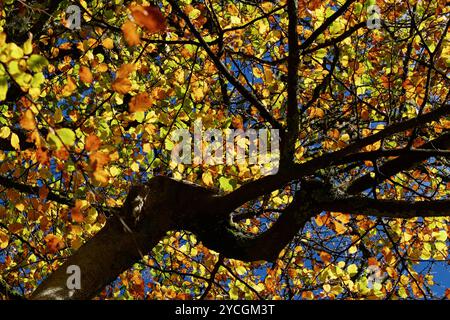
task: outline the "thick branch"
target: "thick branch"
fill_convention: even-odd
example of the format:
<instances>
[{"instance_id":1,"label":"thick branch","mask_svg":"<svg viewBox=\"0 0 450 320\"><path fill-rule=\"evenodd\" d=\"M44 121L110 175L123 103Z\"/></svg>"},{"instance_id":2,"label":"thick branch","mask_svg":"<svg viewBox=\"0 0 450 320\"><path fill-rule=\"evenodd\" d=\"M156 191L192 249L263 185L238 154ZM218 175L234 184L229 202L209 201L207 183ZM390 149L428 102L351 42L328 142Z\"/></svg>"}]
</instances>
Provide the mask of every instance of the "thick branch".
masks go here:
<instances>
[{"instance_id":1,"label":"thick branch","mask_svg":"<svg viewBox=\"0 0 450 320\"><path fill-rule=\"evenodd\" d=\"M407 219L417 217L437 217L450 216L450 200L417 201L415 202L396 200L374 199L363 197L350 197L342 199L336 199L332 201L319 203L319 205L322 210L339 212L379 217L392 218L400 218Z\"/></svg>"},{"instance_id":2,"label":"thick branch","mask_svg":"<svg viewBox=\"0 0 450 320\"><path fill-rule=\"evenodd\" d=\"M255 236L242 233L230 225L229 221L223 221L214 228L207 226L194 231L205 246L216 251L220 252L229 258L238 259L244 261L256 261L260 260L275 261L283 248L291 242L294 237L310 218L321 212L316 205L316 200L322 197L325 189L322 184L314 181L303 181L301 191L297 192L294 201L286 208L278 219L271 228L264 232Z\"/></svg>"},{"instance_id":3,"label":"thick branch","mask_svg":"<svg viewBox=\"0 0 450 320\"><path fill-rule=\"evenodd\" d=\"M407 170L411 168L430 157L433 154L423 153L410 152L396 158L387 162L378 168L379 174L372 178L369 173L353 181L347 189L348 194L355 194L363 191L379 183L387 178L396 174L403 170ZM421 146L418 150L423 149L450 149L450 133L446 133L435 139L428 142Z\"/></svg>"}]
</instances>

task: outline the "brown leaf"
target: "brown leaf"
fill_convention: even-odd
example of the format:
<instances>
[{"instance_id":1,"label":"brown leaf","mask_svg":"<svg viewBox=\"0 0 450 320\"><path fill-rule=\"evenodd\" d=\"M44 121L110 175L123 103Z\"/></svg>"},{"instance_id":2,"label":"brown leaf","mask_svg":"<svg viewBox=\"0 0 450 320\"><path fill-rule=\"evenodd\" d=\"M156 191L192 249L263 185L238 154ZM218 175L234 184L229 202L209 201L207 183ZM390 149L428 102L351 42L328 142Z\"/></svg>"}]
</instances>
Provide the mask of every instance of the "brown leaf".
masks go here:
<instances>
[{"instance_id":1,"label":"brown leaf","mask_svg":"<svg viewBox=\"0 0 450 320\"><path fill-rule=\"evenodd\" d=\"M164 31L166 28L165 18L158 7L154 6L134 6L131 10L136 23L147 30L152 33L156 33Z\"/></svg>"}]
</instances>

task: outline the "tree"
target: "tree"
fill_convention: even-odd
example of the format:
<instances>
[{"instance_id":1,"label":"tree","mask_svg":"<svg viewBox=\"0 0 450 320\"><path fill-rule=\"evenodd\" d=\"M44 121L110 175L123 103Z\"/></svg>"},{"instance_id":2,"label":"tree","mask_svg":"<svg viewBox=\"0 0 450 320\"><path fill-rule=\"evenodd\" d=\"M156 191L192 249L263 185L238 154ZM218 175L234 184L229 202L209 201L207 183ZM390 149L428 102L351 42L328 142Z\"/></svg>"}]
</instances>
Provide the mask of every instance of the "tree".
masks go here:
<instances>
[{"instance_id":1,"label":"tree","mask_svg":"<svg viewBox=\"0 0 450 320\"><path fill-rule=\"evenodd\" d=\"M8 0L1 5L0 62L0 188L0 293L8 298L57 299L124 298L216 299L405 298L438 298L450 294L436 289L432 271L447 265L449 228L450 68L449 8L444 0L330 1L171 0L155 1L30 1ZM265 175L258 163L175 163L172 157L176 144L171 135L177 129L193 130L194 122L200 119L205 128L223 130L275 129L280 134L280 159L276 174ZM66 284L70 265L80 266L82 289L72 291ZM72 20L74 12L65 10L74 2L82 12L79 30Z\"/></svg>"}]
</instances>

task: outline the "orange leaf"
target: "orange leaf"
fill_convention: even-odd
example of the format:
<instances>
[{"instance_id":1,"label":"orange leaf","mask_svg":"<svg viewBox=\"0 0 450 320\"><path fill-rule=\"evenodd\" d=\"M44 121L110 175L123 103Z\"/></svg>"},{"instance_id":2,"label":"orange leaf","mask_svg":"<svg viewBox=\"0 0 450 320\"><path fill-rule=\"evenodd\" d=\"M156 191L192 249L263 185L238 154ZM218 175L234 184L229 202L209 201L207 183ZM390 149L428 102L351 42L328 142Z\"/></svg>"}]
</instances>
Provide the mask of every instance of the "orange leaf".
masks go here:
<instances>
[{"instance_id":1,"label":"orange leaf","mask_svg":"<svg viewBox=\"0 0 450 320\"><path fill-rule=\"evenodd\" d=\"M71 210L71 216L73 221L76 222L80 223L83 222L84 218L81 208L82 204L82 201L78 200L76 200L75 203L75 208L74 206Z\"/></svg>"},{"instance_id":2,"label":"orange leaf","mask_svg":"<svg viewBox=\"0 0 450 320\"><path fill-rule=\"evenodd\" d=\"M46 242L47 249L49 253L55 253L59 250L63 248L64 248L64 243L61 237L57 236L53 234L49 234L44 238L45 244Z\"/></svg>"},{"instance_id":3,"label":"orange leaf","mask_svg":"<svg viewBox=\"0 0 450 320\"><path fill-rule=\"evenodd\" d=\"M156 33L164 31L166 28L165 18L158 7L154 6L137 6L131 9L133 16L137 24L146 29L152 33Z\"/></svg>"},{"instance_id":4,"label":"orange leaf","mask_svg":"<svg viewBox=\"0 0 450 320\"><path fill-rule=\"evenodd\" d=\"M64 96L70 96L72 93L77 87L76 83L72 77L68 76L67 79L67 84L63 87L62 92Z\"/></svg>"},{"instance_id":5,"label":"orange leaf","mask_svg":"<svg viewBox=\"0 0 450 320\"><path fill-rule=\"evenodd\" d=\"M331 259L331 255L326 252L322 251L321 250L320 254L319 254L322 261L327 264L328 263L329 263Z\"/></svg>"},{"instance_id":6,"label":"orange leaf","mask_svg":"<svg viewBox=\"0 0 450 320\"><path fill-rule=\"evenodd\" d=\"M22 114L20 121L20 125L23 129L28 130L34 130L36 127L36 123L33 112L31 110L27 110L24 114Z\"/></svg>"},{"instance_id":7,"label":"orange leaf","mask_svg":"<svg viewBox=\"0 0 450 320\"><path fill-rule=\"evenodd\" d=\"M117 93L124 94L128 93L131 89L132 85L130 80L126 78L119 78L115 80L112 85L113 90L117 92Z\"/></svg>"},{"instance_id":8,"label":"orange leaf","mask_svg":"<svg viewBox=\"0 0 450 320\"><path fill-rule=\"evenodd\" d=\"M80 69L79 74L81 82L82 81L85 83L92 83L93 79L92 73L91 73L90 69L85 66L82 66Z\"/></svg>"},{"instance_id":9,"label":"orange leaf","mask_svg":"<svg viewBox=\"0 0 450 320\"><path fill-rule=\"evenodd\" d=\"M98 150L101 144L101 140L94 134L90 134L86 139L85 145L85 149L90 152L90 151L94 151Z\"/></svg>"},{"instance_id":10,"label":"orange leaf","mask_svg":"<svg viewBox=\"0 0 450 320\"><path fill-rule=\"evenodd\" d=\"M92 153L89 157L92 169L95 171L103 169L104 165L108 163L110 160L110 158L108 154L104 152L100 152L99 151Z\"/></svg>"},{"instance_id":11,"label":"orange leaf","mask_svg":"<svg viewBox=\"0 0 450 320\"><path fill-rule=\"evenodd\" d=\"M376 257L372 257L368 259L368 265L371 266L373 265L376 266L378 265L378 261L377 261Z\"/></svg>"},{"instance_id":12,"label":"orange leaf","mask_svg":"<svg viewBox=\"0 0 450 320\"><path fill-rule=\"evenodd\" d=\"M112 39L111 38L107 38L102 41L102 46L107 49L113 49L114 47L114 43Z\"/></svg>"},{"instance_id":13,"label":"orange leaf","mask_svg":"<svg viewBox=\"0 0 450 320\"><path fill-rule=\"evenodd\" d=\"M109 180L109 176L108 172L102 169L98 170L96 170L93 175L95 180L101 184L101 185L105 185L107 184Z\"/></svg>"},{"instance_id":14,"label":"orange leaf","mask_svg":"<svg viewBox=\"0 0 450 320\"><path fill-rule=\"evenodd\" d=\"M132 21L128 21L123 24L121 29L124 35L125 40L129 46L131 46L138 45L140 42L140 38L135 25Z\"/></svg>"},{"instance_id":15,"label":"orange leaf","mask_svg":"<svg viewBox=\"0 0 450 320\"><path fill-rule=\"evenodd\" d=\"M54 154L57 158L61 160L65 160L69 159L69 153L66 148L61 148L55 152L54 153Z\"/></svg>"},{"instance_id":16,"label":"orange leaf","mask_svg":"<svg viewBox=\"0 0 450 320\"><path fill-rule=\"evenodd\" d=\"M133 97L132 98L129 104L129 108L130 112L146 111L150 108L152 104L152 100L147 93L143 92L142 92Z\"/></svg>"},{"instance_id":17,"label":"orange leaf","mask_svg":"<svg viewBox=\"0 0 450 320\"><path fill-rule=\"evenodd\" d=\"M135 69L135 65L130 63L125 63L127 64L123 64L117 71L116 75L116 79L123 78L127 78Z\"/></svg>"}]
</instances>

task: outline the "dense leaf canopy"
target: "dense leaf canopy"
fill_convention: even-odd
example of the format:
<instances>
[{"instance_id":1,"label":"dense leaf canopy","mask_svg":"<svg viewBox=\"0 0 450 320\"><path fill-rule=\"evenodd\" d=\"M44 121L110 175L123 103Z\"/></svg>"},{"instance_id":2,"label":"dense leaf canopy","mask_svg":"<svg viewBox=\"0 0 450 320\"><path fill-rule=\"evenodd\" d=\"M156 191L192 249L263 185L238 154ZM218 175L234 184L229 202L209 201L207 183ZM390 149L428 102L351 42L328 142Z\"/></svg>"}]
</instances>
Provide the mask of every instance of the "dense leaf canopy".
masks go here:
<instances>
[{"instance_id":1,"label":"dense leaf canopy","mask_svg":"<svg viewBox=\"0 0 450 320\"><path fill-rule=\"evenodd\" d=\"M160 175L203 186L233 203L231 225L248 238L264 233L295 208L305 208L308 196L300 194L302 187L315 180L328 195L308 194L317 203L290 239L274 259L235 259L226 253L210 249L192 230L170 230L155 247L97 295L99 299L244 299L441 298L450 293L434 279L434 273L448 274L448 246L450 206L450 117L450 8L446 0L331 0L321 1L193 0L129 1L125 0L65 1L34 1L6 0L0 6L0 297L26 298L73 253L97 233L124 203L130 187ZM204 129L279 129L281 133L281 158L278 174L264 177L260 166L246 163L213 165L206 163L178 164L170 160L175 143L170 134L177 129L193 130L195 121L201 119ZM66 8L75 3L81 10L80 29L74 28ZM369 7L375 4L380 12L380 26L371 29ZM266 237L267 247L280 239ZM372 270L378 271L375 283Z\"/></svg>"}]
</instances>

